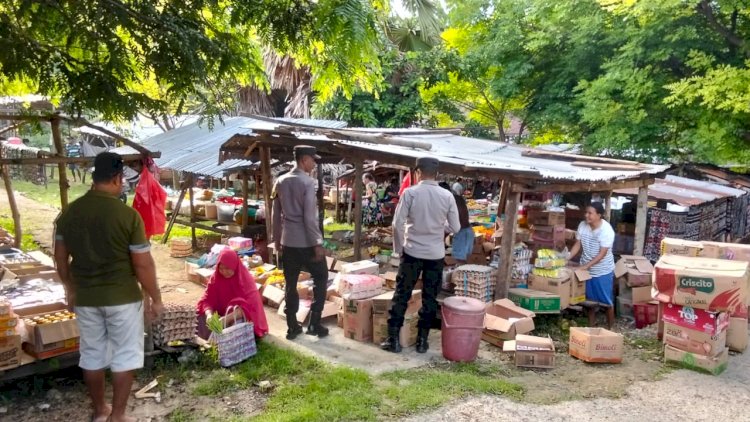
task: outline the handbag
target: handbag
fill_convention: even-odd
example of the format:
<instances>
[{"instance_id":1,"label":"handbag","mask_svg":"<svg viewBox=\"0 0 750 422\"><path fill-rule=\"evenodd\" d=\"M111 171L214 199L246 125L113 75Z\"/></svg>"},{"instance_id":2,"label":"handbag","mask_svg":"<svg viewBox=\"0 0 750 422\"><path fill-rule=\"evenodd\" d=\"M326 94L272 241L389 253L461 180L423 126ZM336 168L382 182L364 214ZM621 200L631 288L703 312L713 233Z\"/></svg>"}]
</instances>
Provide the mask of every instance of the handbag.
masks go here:
<instances>
[{"instance_id":1,"label":"handbag","mask_svg":"<svg viewBox=\"0 0 750 422\"><path fill-rule=\"evenodd\" d=\"M242 322L237 322L236 312L238 306L228 308L224 319L223 328L221 333L212 333L211 337L218 350L219 362L222 367L229 367L237 364L253 356L257 353L257 348L254 333L254 327L252 322L248 322L243 312ZM234 319L234 325L227 327L226 325L230 312Z\"/></svg>"}]
</instances>

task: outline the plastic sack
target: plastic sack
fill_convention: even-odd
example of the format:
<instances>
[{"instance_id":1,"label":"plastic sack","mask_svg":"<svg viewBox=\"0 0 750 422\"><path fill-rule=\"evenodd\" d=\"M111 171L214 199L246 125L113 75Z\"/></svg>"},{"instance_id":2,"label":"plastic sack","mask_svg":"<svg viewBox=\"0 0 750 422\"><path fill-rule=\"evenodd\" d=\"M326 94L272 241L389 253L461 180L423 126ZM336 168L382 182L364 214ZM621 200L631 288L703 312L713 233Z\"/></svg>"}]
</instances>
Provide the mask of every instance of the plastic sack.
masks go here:
<instances>
[{"instance_id":1,"label":"plastic sack","mask_svg":"<svg viewBox=\"0 0 750 422\"><path fill-rule=\"evenodd\" d=\"M166 192L155 177L153 173L148 170L148 166L144 166L140 179L136 187L133 207L141 216L144 222L145 232L147 238L165 233L166 220L165 209L167 196Z\"/></svg>"},{"instance_id":2,"label":"plastic sack","mask_svg":"<svg viewBox=\"0 0 750 422\"><path fill-rule=\"evenodd\" d=\"M411 176L410 172L407 172L402 180L399 192L399 196L402 196L405 190L411 186Z\"/></svg>"}]
</instances>

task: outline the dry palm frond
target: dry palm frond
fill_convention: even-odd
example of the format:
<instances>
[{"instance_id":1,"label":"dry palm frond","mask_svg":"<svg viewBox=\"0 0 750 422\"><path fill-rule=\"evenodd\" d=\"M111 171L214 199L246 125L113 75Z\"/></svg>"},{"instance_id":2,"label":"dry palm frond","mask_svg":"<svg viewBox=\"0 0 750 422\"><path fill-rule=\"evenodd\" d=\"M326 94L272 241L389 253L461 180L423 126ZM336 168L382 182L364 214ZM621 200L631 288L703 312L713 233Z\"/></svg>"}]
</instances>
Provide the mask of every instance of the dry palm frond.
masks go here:
<instances>
[{"instance_id":1,"label":"dry palm frond","mask_svg":"<svg viewBox=\"0 0 750 422\"><path fill-rule=\"evenodd\" d=\"M254 114L264 116L274 116L274 109L268 94L264 91L254 86L240 88L238 95L240 111L246 113Z\"/></svg>"}]
</instances>

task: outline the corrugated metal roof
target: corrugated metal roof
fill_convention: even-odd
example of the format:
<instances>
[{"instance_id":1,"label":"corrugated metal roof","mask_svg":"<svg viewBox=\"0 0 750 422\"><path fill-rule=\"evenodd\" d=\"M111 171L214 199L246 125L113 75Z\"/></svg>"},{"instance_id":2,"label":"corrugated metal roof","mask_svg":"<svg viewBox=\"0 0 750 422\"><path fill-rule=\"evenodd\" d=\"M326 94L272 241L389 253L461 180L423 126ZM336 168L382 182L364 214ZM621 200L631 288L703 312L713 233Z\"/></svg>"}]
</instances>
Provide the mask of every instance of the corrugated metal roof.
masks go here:
<instances>
[{"instance_id":1,"label":"corrugated metal roof","mask_svg":"<svg viewBox=\"0 0 750 422\"><path fill-rule=\"evenodd\" d=\"M223 121L215 120L211 129L206 122L196 122L149 138L143 142L144 147L161 152L161 158L154 160L159 167L165 168L213 177L222 177L224 171L239 167L253 166L253 161L238 159L228 160L219 165L219 150L222 144L236 135L247 135L252 134L254 130L273 130L280 126L287 124L297 124L313 126L324 128L338 128L347 126L345 122L305 119L275 119L278 123L263 121L247 117L224 117Z\"/></svg>"},{"instance_id":2,"label":"corrugated metal roof","mask_svg":"<svg viewBox=\"0 0 750 422\"><path fill-rule=\"evenodd\" d=\"M731 197L739 197L747 193L742 190L716 184L711 182L694 180L682 177L670 175L663 179L657 179L654 184L648 187L649 197L659 199L670 201L682 206L693 206L714 201L719 199ZM637 195L637 189L621 189L614 192L623 195Z\"/></svg>"},{"instance_id":3,"label":"corrugated metal roof","mask_svg":"<svg viewBox=\"0 0 750 422\"><path fill-rule=\"evenodd\" d=\"M658 174L664 172L669 166L645 164L639 170L612 170L589 168L574 165L573 161L577 158L581 161L586 161L589 157L570 155L557 159L553 157L525 156L526 152L535 150L522 146L443 133L434 134L424 130L415 129L410 131L403 131L394 138L429 143L431 147L430 151L402 146L380 143L345 140L334 140L320 134L313 134L302 132L296 133L299 140L306 141L324 141L335 142L356 149L375 152L412 159L427 155L433 156L445 163L460 166L467 170L494 170L498 172L513 173L526 177L553 180L578 181L607 181L637 178L644 174ZM385 135L388 130L370 129L364 130L347 128L346 132L358 132L372 135L373 132L381 132Z\"/></svg>"}]
</instances>

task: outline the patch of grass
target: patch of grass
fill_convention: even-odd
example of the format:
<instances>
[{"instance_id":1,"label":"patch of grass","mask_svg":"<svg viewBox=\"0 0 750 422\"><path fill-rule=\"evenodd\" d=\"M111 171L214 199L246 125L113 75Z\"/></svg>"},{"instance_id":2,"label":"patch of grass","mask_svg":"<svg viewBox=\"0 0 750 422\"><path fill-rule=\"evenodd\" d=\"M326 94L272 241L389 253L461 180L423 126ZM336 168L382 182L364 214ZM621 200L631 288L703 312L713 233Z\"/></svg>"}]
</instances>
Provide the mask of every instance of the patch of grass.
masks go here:
<instances>
[{"instance_id":1,"label":"patch of grass","mask_svg":"<svg viewBox=\"0 0 750 422\"><path fill-rule=\"evenodd\" d=\"M381 407L381 413L394 416L402 416L421 410L438 406L456 398L479 394L504 395L516 399L522 397L523 389L519 386L504 380L505 371L498 365L471 363L467 364L447 364L434 368L399 371L384 374L380 377L382 390L385 401Z\"/></svg>"},{"instance_id":2,"label":"patch of grass","mask_svg":"<svg viewBox=\"0 0 750 422\"><path fill-rule=\"evenodd\" d=\"M260 381L269 380L276 386L267 401L265 412L254 420L265 421L310 421L375 420L383 416L401 416L439 405L456 398L474 394L506 395L512 398L520 398L523 392L521 387L503 380L508 375L501 365L476 363L466 364L443 364L428 368L390 372L376 377L371 376L363 371L347 367L333 366L302 354L263 342L259 344L259 352L255 357L229 370L221 369L211 371L195 386L193 393L198 395L219 396L233 390L248 388Z\"/></svg>"},{"instance_id":3,"label":"patch of grass","mask_svg":"<svg viewBox=\"0 0 750 422\"><path fill-rule=\"evenodd\" d=\"M188 411L181 408L177 408L172 412L168 415L168 422L193 422L199 420L195 416Z\"/></svg>"},{"instance_id":4,"label":"patch of grass","mask_svg":"<svg viewBox=\"0 0 750 422\"><path fill-rule=\"evenodd\" d=\"M190 238L192 236L190 227L183 226L178 224L174 224L170 233L170 239L178 237ZM212 232L205 230L200 229L196 229L196 236L198 239L210 236L215 236L216 234ZM163 239L163 235L157 235L152 237L152 242L159 242Z\"/></svg>"},{"instance_id":5,"label":"patch of grass","mask_svg":"<svg viewBox=\"0 0 750 422\"><path fill-rule=\"evenodd\" d=\"M59 181L57 177L52 181L48 181L47 187L34 184L28 181L13 180L13 189L27 197L55 208L61 208L59 185ZM86 185L79 182L73 183L71 178L69 181L70 187L68 190L68 200L71 202L85 194L92 187L88 177Z\"/></svg>"},{"instance_id":6,"label":"patch of grass","mask_svg":"<svg viewBox=\"0 0 750 422\"><path fill-rule=\"evenodd\" d=\"M663 343L655 337L626 336L626 342L634 349L640 352L640 358L645 361L650 361L657 357L661 357L663 355L664 347Z\"/></svg>"},{"instance_id":7,"label":"patch of grass","mask_svg":"<svg viewBox=\"0 0 750 422\"><path fill-rule=\"evenodd\" d=\"M33 251L39 249L38 245L33 236L24 230L22 236L20 247L21 251ZM0 226L7 231L13 236L15 232L15 224L11 218L0 217Z\"/></svg>"}]
</instances>

